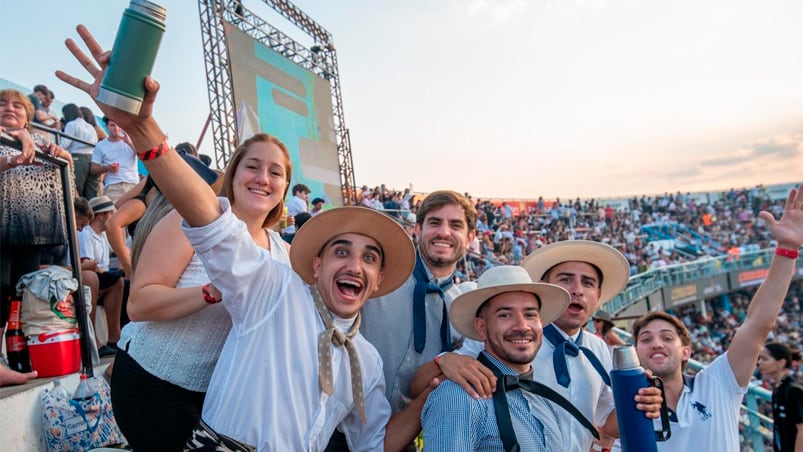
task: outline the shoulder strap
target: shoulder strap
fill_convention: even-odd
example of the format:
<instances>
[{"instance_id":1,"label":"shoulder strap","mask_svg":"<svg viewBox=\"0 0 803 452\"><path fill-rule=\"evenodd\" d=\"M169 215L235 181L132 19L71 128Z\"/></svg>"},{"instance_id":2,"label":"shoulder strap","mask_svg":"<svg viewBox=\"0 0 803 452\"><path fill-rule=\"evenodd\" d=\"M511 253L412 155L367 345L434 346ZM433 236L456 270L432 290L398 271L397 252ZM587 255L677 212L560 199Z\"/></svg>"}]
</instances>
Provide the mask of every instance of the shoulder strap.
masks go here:
<instances>
[{"instance_id":1,"label":"shoulder strap","mask_svg":"<svg viewBox=\"0 0 803 452\"><path fill-rule=\"evenodd\" d=\"M515 376L506 375L503 377L506 388L510 382L533 393L543 397L555 403L568 412L598 440L600 439L599 433L593 423L586 418L569 400L547 386L534 381L521 381Z\"/></svg>"},{"instance_id":2,"label":"shoulder strap","mask_svg":"<svg viewBox=\"0 0 803 452\"><path fill-rule=\"evenodd\" d=\"M494 410L497 424L500 434L501 441L506 452L519 452L520 448L511 420L504 384L504 376L500 370L481 352L478 357L479 362L489 368L498 379L497 386L493 393Z\"/></svg>"}]
</instances>

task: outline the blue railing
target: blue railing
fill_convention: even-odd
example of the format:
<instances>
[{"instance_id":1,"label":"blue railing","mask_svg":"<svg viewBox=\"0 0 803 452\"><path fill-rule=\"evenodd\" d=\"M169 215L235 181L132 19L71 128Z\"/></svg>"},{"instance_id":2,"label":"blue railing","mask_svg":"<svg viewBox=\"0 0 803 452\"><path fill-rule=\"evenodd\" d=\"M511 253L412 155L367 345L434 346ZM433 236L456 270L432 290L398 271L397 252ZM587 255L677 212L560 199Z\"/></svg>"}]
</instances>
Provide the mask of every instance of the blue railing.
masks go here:
<instances>
[{"instance_id":1,"label":"blue railing","mask_svg":"<svg viewBox=\"0 0 803 452\"><path fill-rule=\"evenodd\" d=\"M742 254L737 257L731 256L723 256L681 264L672 265L649 271L631 277L627 287L616 297L606 304L606 310L614 314L624 310L664 287L688 283L737 270L742 270L760 267L766 267L772 259L773 249L766 249Z\"/></svg>"}]
</instances>

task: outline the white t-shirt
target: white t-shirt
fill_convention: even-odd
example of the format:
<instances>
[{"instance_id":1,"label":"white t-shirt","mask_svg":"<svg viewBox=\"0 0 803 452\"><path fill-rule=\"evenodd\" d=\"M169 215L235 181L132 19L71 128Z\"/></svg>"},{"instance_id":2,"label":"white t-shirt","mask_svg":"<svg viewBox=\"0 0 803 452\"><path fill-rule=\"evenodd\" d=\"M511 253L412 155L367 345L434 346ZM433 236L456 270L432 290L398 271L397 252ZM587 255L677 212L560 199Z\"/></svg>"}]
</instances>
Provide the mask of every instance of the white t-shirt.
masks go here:
<instances>
[{"instance_id":1,"label":"white t-shirt","mask_svg":"<svg viewBox=\"0 0 803 452\"><path fill-rule=\"evenodd\" d=\"M124 140L112 141L105 139L98 143L95 147L92 158L92 162L101 165L108 165L115 162L119 163L119 170L116 172L109 172L105 173L105 186L107 186L122 182L135 184L139 182L139 175L137 169L137 160L136 153Z\"/></svg>"},{"instance_id":2,"label":"white t-shirt","mask_svg":"<svg viewBox=\"0 0 803 452\"><path fill-rule=\"evenodd\" d=\"M91 143L97 143L97 135L94 127L82 118L77 118L65 124L64 131L65 134ZM93 146L87 145L64 137L61 142L61 146L72 154L93 154Z\"/></svg>"},{"instance_id":3,"label":"white t-shirt","mask_svg":"<svg viewBox=\"0 0 803 452\"><path fill-rule=\"evenodd\" d=\"M85 225L78 235L80 258L95 259L98 263L98 269L104 272L109 271L109 266L110 246L104 230L99 235L94 231L90 225Z\"/></svg>"},{"instance_id":4,"label":"white t-shirt","mask_svg":"<svg viewBox=\"0 0 803 452\"><path fill-rule=\"evenodd\" d=\"M739 416L741 401L747 391L747 387L740 387L728 361L726 352L715 359L711 364L696 375L694 381L693 391L685 384L677 406L676 414L678 422L671 422L671 436L668 441L658 443L658 450L662 452L688 451L723 452L738 451L740 447L739 438Z\"/></svg>"}]
</instances>

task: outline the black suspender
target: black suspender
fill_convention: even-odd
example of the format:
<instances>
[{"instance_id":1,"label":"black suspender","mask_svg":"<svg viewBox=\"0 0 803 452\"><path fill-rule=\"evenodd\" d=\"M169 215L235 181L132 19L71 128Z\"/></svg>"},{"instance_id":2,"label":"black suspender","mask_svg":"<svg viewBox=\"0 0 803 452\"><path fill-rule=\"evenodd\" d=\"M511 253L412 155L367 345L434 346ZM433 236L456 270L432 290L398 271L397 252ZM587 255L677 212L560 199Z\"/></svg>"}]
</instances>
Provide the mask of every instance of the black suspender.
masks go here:
<instances>
[{"instance_id":1,"label":"black suspender","mask_svg":"<svg viewBox=\"0 0 803 452\"><path fill-rule=\"evenodd\" d=\"M497 378L497 385L493 394L493 400L496 420L503 446L506 452L519 452L520 448L513 428L506 392L515 389L523 389L545 398L557 404L567 411L585 427L595 438L599 440L599 433L592 423L568 400L553 390L543 384L527 380L521 380L516 376L504 375L497 366L486 357L484 353L480 353L478 360L492 371Z\"/></svg>"}]
</instances>

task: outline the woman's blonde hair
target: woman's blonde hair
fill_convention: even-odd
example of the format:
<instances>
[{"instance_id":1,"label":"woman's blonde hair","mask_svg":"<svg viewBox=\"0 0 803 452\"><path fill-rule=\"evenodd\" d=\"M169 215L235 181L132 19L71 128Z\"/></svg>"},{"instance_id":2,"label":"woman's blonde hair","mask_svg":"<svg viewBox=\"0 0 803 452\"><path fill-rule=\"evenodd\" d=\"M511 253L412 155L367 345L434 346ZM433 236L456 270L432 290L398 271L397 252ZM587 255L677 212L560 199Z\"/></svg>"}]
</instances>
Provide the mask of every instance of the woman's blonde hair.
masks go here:
<instances>
[{"instance_id":1,"label":"woman's blonde hair","mask_svg":"<svg viewBox=\"0 0 803 452\"><path fill-rule=\"evenodd\" d=\"M19 91L12 89L4 89L0 91L0 101L4 101L9 102L18 101L22 103L26 112L26 122L24 127L30 129L32 120L34 116L34 106L28 97Z\"/></svg>"}]
</instances>

